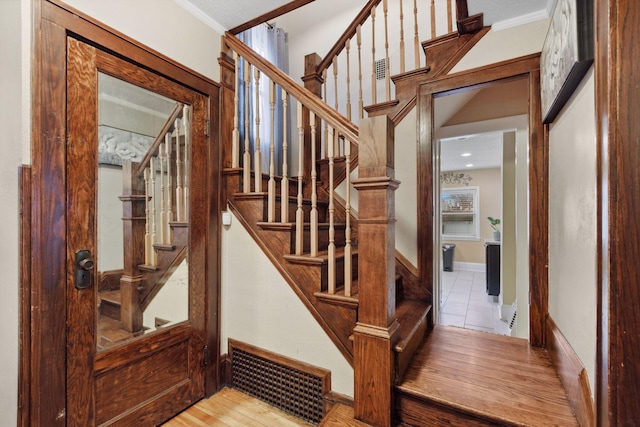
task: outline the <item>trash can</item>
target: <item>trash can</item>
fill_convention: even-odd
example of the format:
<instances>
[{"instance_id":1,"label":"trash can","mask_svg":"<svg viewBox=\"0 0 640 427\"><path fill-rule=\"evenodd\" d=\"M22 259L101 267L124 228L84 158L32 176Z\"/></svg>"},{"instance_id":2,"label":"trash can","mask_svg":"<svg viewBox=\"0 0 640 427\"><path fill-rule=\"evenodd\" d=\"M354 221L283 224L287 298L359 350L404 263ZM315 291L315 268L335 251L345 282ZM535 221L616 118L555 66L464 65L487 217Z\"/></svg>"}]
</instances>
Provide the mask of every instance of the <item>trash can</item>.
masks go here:
<instances>
[{"instance_id":1,"label":"trash can","mask_svg":"<svg viewBox=\"0 0 640 427\"><path fill-rule=\"evenodd\" d=\"M443 270L445 271L452 272L454 263L454 255L456 244L442 244L443 256Z\"/></svg>"}]
</instances>

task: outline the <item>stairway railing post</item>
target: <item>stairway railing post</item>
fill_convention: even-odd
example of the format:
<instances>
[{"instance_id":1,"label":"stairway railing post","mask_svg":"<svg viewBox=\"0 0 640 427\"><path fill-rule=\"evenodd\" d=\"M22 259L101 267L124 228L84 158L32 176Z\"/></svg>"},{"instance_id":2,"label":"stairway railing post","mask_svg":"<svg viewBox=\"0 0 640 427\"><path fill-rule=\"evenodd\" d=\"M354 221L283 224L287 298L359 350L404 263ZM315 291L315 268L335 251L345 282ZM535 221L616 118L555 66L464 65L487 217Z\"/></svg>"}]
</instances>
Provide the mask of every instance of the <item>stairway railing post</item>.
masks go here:
<instances>
[{"instance_id":1,"label":"stairway railing post","mask_svg":"<svg viewBox=\"0 0 640 427\"><path fill-rule=\"evenodd\" d=\"M144 285L144 280L138 269L138 265L146 263L144 250L145 246L145 211L147 202L143 186L138 176L134 176L132 171L137 169L137 165L130 162L123 162L123 194L120 198L123 204L123 239L124 243L123 254L123 273L120 284L122 292L121 309L121 320L125 328L131 332L136 332L142 329L142 313L138 299L138 289Z\"/></svg>"},{"instance_id":2,"label":"stairway railing post","mask_svg":"<svg viewBox=\"0 0 640 427\"><path fill-rule=\"evenodd\" d=\"M319 98L322 98L322 88L323 80L321 76L317 74L316 70L322 59L318 54L313 53L305 56L305 74L302 78L305 87ZM310 114L308 109L304 106L303 111L304 143L305 150L304 159L312 159L311 152L312 147L311 140ZM305 163L304 176L305 181L310 182L311 178L312 168L311 161ZM322 159L321 144L316 144L316 148L315 159ZM316 141L321 141L321 127L318 122L315 129L316 135ZM310 190L306 191L305 196L310 196Z\"/></svg>"},{"instance_id":3,"label":"stairway railing post","mask_svg":"<svg viewBox=\"0 0 640 427\"><path fill-rule=\"evenodd\" d=\"M369 424L379 426L391 426L393 421L393 382L395 371L393 347L398 339L398 324L395 314L395 191L400 183L394 179L394 124L387 116L383 115L360 120L359 175L353 186L358 190L359 209L358 238L359 245L358 282L359 307L358 322L354 330L354 409L356 418Z\"/></svg>"}]
</instances>

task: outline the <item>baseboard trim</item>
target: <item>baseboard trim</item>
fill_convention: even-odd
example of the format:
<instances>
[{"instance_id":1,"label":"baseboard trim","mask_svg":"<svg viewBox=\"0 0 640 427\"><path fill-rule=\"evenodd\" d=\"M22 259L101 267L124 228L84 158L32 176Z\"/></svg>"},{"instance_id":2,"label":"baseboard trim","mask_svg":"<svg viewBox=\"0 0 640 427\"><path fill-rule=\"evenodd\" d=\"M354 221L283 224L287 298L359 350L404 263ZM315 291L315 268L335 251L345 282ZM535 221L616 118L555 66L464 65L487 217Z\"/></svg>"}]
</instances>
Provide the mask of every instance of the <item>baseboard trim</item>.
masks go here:
<instances>
[{"instance_id":1,"label":"baseboard trim","mask_svg":"<svg viewBox=\"0 0 640 427\"><path fill-rule=\"evenodd\" d=\"M551 317L547 315L546 325L547 349L553 364L564 388L572 408L581 426L588 427L595 427L596 423L594 402L591 396L591 392L587 372L573 349L567 341Z\"/></svg>"},{"instance_id":2,"label":"baseboard trim","mask_svg":"<svg viewBox=\"0 0 640 427\"><path fill-rule=\"evenodd\" d=\"M229 354L224 354L220 356L219 368L220 370L219 374L220 384L220 389L227 387L231 387L232 382L231 375L231 359Z\"/></svg>"},{"instance_id":3,"label":"baseboard trim","mask_svg":"<svg viewBox=\"0 0 640 427\"><path fill-rule=\"evenodd\" d=\"M458 262L454 261L454 271L462 270L463 271L468 271L484 273L486 272L486 264L482 263L478 263Z\"/></svg>"}]
</instances>

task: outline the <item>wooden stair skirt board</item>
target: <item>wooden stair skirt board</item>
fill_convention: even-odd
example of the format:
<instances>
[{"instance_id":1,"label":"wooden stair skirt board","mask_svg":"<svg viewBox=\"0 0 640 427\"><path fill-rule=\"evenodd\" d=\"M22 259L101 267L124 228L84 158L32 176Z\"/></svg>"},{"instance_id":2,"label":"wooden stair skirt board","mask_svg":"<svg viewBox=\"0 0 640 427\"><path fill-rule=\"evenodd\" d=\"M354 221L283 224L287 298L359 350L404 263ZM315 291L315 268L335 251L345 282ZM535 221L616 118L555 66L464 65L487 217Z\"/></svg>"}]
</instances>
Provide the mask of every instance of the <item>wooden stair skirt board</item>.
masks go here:
<instances>
[{"instance_id":1,"label":"wooden stair skirt board","mask_svg":"<svg viewBox=\"0 0 640 427\"><path fill-rule=\"evenodd\" d=\"M404 379L396 388L396 417L401 424L418 426L433 425L470 426L575 426L579 425L547 352L539 348L531 347L526 340L453 327L436 326L429 334L408 368Z\"/></svg>"}]
</instances>

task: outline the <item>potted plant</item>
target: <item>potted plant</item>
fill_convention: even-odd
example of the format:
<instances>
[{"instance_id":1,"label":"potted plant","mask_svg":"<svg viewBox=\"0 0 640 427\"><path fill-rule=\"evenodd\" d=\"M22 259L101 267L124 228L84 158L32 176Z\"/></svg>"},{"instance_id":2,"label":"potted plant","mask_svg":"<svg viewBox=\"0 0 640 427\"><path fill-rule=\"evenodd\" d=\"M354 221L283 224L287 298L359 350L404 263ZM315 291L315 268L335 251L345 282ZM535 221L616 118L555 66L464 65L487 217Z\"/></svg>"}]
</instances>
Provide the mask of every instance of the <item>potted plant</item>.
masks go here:
<instances>
[{"instance_id":1,"label":"potted plant","mask_svg":"<svg viewBox=\"0 0 640 427\"><path fill-rule=\"evenodd\" d=\"M490 224L494 231L493 230L493 235L494 241L500 241L500 219L489 216L488 218L487 218L490 223Z\"/></svg>"}]
</instances>

